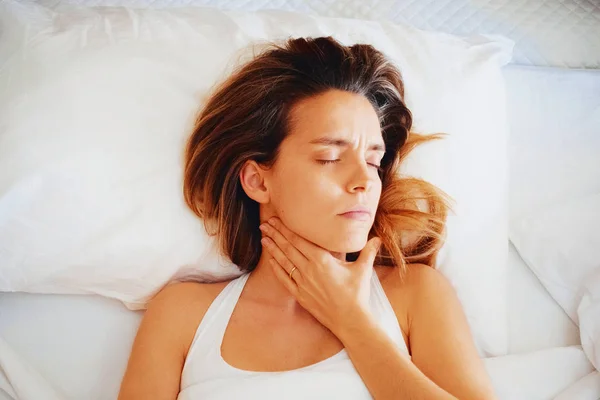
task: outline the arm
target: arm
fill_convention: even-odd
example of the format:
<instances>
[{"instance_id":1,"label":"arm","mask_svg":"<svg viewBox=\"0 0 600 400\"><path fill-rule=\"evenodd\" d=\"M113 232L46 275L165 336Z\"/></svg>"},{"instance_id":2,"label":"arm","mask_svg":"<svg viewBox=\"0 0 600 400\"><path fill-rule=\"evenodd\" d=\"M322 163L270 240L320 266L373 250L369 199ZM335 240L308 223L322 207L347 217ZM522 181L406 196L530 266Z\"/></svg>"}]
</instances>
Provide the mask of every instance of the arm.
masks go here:
<instances>
[{"instance_id":1,"label":"arm","mask_svg":"<svg viewBox=\"0 0 600 400\"><path fill-rule=\"evenodd\" d=\"M412 296L414 300L409 311L410 337L412 360L419 369L442 387L461 399L496 399L490 379L475 346L473 337L461 304L450 282L439 272L427 266L415 266L412 278L415 282Z\"/></svg>"},{"instance_id":2,"label":"arm","mask_svg":"<svg viewBox=\"0 0 600 400\"><path fill-rule=\"evenodd\" d=\"M193 283L180 283L167 286L153 299L149 303L134 342L126 371L122 382L118 400L129 400L176 399L179 393L181 373L188 350L198 325L210 303L200 284ZM195 310L191 317L189 310Z\"/></svg>"},{"instance_id":3,"label":"arm","mask_svg":"<svg viewBox=\"0 0 600 400\"><path fill-rule=\"evenodd\" d=\"M340 334L340 339L344 344L357 370L374 397L378 399L495 399L490 381L475 348L468 325L460 304L449 282L438 272L428 266L411 266L405 282L398 291L403 301L408 301L408 326L412 360L399 350L387 335L369 315L364 314L352 326ZM394 297L389 299L394 303Z\"/></svg>"},{"instance_id":4,"label":"arm","mask_svg":"<svg viewBox=\"0 0 600 400\"><path fill-rule=\"evenodd\" d=\"M379 400L396 399L417 400L456 400L456 398L438 386L418 369L377 324L370 316L365 315L352 330L348 330L343 334L338 336L343 343L356 369L373 397Z\"/></svg>"},{"instance_id":5,"label":"arm","mask_svg":"<svg viewBox=\"0 0 600 400\"><path fill-rule=\"evenodd\" d=\"M378 399L494 399L492 388L476 350L461 306L451 286L440 273L425 265L411 265L403 283L398 277L387 294L400 322L407 317L407 332L413 359L404 356L370 314L368 300L371 274L375 273L373 263L379 247L378 238L373 238L368 241L357 260L351 263L338 260L325 250L290 231L275 217L259 227L269 240L263 239L265 249L270 253L273 271L279 280L292 294L303 308L308 311L343 343L356 369L373 396ZM395 310L406 307L404 314ZM292 277L290 273L297 269L298 273Z\"/></svg>"}]
</instances>

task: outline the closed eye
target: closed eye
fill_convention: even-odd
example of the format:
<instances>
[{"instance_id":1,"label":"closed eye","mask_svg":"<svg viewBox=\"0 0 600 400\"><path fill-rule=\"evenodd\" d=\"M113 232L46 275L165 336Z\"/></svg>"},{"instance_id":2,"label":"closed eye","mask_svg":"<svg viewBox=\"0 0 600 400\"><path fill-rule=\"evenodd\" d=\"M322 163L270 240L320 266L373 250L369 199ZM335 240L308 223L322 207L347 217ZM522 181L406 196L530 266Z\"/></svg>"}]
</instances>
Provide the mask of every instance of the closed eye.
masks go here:
<instances>
[{"instance_id":1,"label":"closed eye","mask_svg":"<svg viewBox=\"0 0 600 400\"><path fill-rule=\"evenodd\" d=\"M340 159L337 159L333 160L316 160L320 163L324 165L327 164L332 164L340 161Z\"/></svg>"},{"instance_id":2,"label":"closed eye","mask_svg":"<svg viewBox=\"0 0 600 400\"><path fill-rule=\"evenodd\" d=\"M317 160L319 163L324 165L329 164L333 164L338 162L342 160L338 159L334 159L336 160ZM381 166L378 164L372 163L368 163L368 165L380 171L382 170Z\"/></svg>"}]
</instances>

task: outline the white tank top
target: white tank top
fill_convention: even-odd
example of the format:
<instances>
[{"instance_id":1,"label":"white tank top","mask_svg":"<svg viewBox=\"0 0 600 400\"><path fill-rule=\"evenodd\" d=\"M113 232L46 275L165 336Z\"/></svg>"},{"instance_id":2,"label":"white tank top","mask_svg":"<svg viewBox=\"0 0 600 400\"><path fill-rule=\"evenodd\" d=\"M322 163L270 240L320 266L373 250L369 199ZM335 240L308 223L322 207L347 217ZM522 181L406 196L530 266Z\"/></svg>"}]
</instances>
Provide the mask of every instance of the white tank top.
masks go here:
<instances>
[{"instance_id":1,"label":"white tank top","mask_svg":"<svg viewBox=\"0 0 600 400\"><path fill-rule=\"evenodd\" d=\"M228 364L221 356L221 344L230 318L250 274L244 274L227 285L212 303L198 327L186 359L182 373L178 400L224 400L247 399L276 400L315 399L343 399L348 400L372 398L361 378L354 367L345 349L333 356L315 364L292 370L280 372L257 372L238 369ZM371 285L370 307L373 314L386 332L402 351L408 353L396 316L374 270Z\"/></svg>"}]
</instances>

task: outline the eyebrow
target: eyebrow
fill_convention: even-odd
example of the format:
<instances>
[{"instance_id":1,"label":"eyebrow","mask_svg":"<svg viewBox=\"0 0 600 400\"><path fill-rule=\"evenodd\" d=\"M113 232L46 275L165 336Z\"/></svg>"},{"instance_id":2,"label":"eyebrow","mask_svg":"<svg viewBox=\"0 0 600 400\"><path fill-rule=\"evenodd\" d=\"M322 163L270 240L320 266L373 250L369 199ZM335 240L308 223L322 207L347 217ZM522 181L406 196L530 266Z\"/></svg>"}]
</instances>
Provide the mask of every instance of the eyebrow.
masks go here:
<instances>
[{"instance_id":1,"label":"eyebrow","mask_svg":"<svg viewBox=\"0 0 600 400\"><path fill-rule=\"evenodd\" d=\"M314 144L325 145L340 147L349 147L351 143L349 141L342 139L337 139L329 137L323 137L312 140L308 143ZM385 152L385 146L378 143L376 143L369 146L369 150L372 150Z\"/></svg>"}]
</instances>

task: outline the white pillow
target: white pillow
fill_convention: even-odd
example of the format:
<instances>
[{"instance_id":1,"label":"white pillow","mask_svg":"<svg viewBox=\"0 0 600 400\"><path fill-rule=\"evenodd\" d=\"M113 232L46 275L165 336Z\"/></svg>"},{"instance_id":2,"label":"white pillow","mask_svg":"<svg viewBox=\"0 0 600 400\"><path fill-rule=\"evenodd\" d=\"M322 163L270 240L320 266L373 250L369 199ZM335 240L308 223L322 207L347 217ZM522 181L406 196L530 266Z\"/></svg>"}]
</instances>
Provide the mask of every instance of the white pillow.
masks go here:
<instances>
[{"instance_id":1,"label":"white pillow","mask_svg":"<svg viewBox=\"0 0 600 400\"><path fill-rule=\"evenodd\" d=\"M598 193L544 208L512 224L510 233L512 241L523 258L551 295L560 305L574 322L579 325L577 310L583 294L584 285L596 272L600 271L600 236L597 231L600 224L600 193Z\"/></svg>"},{"instance_id":2,"label":"white pillow","mask_svg":"<svg viewBox=\"0 0 600 400\"><path fill-rule=\"evenodd\" d=\"M456 200L456 215L449 218L448 240L439 260L439 267L457 289L482 354L497 355L507 351L506 297L507 213L506 122L504 84L500 67L510 60L512 43L502 38L473 37L469 39L421 31L403 25L318 17L285 12L227 13L211 9L133 10L114 8L69 10L55 14L41 7L4 2L4 31L11 48L17 48L0 73L0 237L0 290L51 293L94 293L119 299L134 308L139 307L169 280L191 273L203 279L220 279L240 273L216 254L199 220L185 207L181 193L181 161L183 146L201 102L215 82L226 77L251 42L298 36L332 35L347 44L361 42L372 43L399 65L405 79L407 102L415 116L415 128L422 132L449 132L448 139L419 148L404 166L404 172L423 177L447 191ZM19 21L28 20L26 30Z\"/></svg>"},{"instance_id":3,"label":"white pillow","mask_svg":"<svg viewBox=\"0 0 600 400\"><path fill-rule=\"evenodd\" d=\"M578 197L600 192L600 133L600 70L570 70L555 68L527 67L511 65L503 69L507 88L507 108L511 129L509 145L510 182L509 199L510 221L518 222L523 218L543 208L566 202Z\"/></svg>"}]
</instances>

